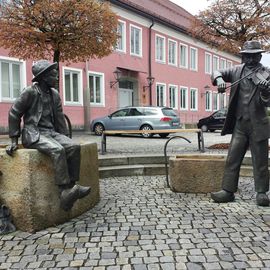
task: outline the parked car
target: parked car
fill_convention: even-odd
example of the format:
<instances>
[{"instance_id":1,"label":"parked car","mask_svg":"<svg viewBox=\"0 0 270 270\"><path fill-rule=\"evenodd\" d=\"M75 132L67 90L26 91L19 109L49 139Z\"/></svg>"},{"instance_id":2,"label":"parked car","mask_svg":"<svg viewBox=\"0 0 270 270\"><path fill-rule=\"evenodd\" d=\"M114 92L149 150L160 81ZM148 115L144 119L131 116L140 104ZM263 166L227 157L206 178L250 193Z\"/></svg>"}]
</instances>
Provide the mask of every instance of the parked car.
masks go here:
<instances>
[{"instance_id":1,"label":"parked car","mask_svg":"<svg viewBox=\"0 0 270 270\"><path fill-rule=\"evenodd\" d=\"M223 127L227 113L227 109L225 108L220 110L219 110L210 115L210 116L200 119L198 123L197 122L197 127L202 129L202 131L206 132L208 131L213 132L216 130L221 130Z\"/></svg>"},{"instance_id":2,"label":"parked car","mask_svg":"<svg viewBox=\"0 0 270 270\"><path fill-rule=\"evenodd\" d=\"M91 131L97 135L101 135L104 130L140 130L171 129L176 129L180 128L180 119L172 108L166 107L156 107L152 106L150 107L126 107L122 109L118 110L107 116L94 119L91 123ZM159 136L165 138L170 134L168 133L160 133ZM153 134L145 133L141 136L146 137L153 137Z\"/></svg>"}]
</instances>

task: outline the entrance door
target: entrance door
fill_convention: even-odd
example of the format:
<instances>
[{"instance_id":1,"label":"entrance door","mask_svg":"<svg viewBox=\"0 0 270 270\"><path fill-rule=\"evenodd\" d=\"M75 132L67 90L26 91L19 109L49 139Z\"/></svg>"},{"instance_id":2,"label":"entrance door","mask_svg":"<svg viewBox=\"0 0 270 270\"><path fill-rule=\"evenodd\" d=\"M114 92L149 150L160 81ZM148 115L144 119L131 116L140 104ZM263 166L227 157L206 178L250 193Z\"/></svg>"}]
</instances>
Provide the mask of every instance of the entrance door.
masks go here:
<instances>
[{"instance_id":1,"label":"entrance door","mask_svg":"<svg viewBox=\"0 0 270 270\"><path fill-rule=\"evenodd\" d=\"M131 89L127 89L119 88L119 106L120 108L128 106L132 106L133 104L133 90Z\"/></svg>"}]
</instances>

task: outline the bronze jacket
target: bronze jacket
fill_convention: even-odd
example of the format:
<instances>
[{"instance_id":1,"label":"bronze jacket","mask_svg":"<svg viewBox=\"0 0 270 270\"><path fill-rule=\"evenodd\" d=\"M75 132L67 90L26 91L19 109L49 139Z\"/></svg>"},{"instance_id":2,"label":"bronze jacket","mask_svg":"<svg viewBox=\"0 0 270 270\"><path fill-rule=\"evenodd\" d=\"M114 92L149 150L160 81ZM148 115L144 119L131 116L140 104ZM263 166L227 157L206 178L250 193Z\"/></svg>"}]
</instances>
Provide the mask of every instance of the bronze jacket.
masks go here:
<instances>
[{"instance_id":1,"label":"bronze jacket","mask_svg":"<svg viewBox=\"0 0 270 270\"><path fill-rule=\"evenodd\" d=\"M251 124L253 128L253 132L254 138L258 141L266 139L270 137L270 127L269 120L266 107L270 106L270 88L269 93L266 97L262 95L259 87L254 84L250 94L249 101L249 106L248 106ZM238 100L239 84L235 84L237 85L232 86L230 91L230 95L227 115L221 135L231 134L234 128L236 120L236 111ZM212 84L216 86L216 80L218 77L222 77L224 81L232 83L240 79L244 68L244 64L240 64L230 68L213 72L212 77L211 75ZM268 69L260 64L262 68Z\"/></svg>"},{"instance_id":2,"label":"bronze jacket","mask_svg":"<svg viewBox=\"0 0 270 270\"><path fill-rule=\"evenodd\" d=\"M43 107L41 97L41 90L36 82L35 84L24 89L21 94L16 100L9 112L9 137L19 137L22 133L22 144L27 147L39 140L40 133L38 128L38 124L42 114ZM62 108L61 100L59 94L55 89L51 88L52 98L52 104L54 119L54 125L55 131L65 135L68 133ZM21 133L21 118L23 117L24 126Z\"/></svg>"}]
</instances>

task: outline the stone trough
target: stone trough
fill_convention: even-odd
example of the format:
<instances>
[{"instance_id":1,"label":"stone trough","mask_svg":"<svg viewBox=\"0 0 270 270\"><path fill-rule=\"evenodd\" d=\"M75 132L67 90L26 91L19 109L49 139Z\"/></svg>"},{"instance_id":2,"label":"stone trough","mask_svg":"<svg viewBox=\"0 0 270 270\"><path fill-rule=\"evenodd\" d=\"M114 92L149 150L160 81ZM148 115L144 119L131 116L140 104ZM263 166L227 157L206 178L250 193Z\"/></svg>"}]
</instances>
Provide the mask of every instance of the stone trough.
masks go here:
<instances>
[{"instance_id":1,"label":"stone trough","mask_svg":"<svg viewBox=\"0 0 270 270\"><path fill-rule=\"evenodd\" d=\"M176 192L189 193L207 193L217 191L221 189L222 177L223 177L226 157L221 155L217 155L195 154L184 154L183 155L179 155L170 158L169 163L170 186L172 190Z\"/></svg>"},{"instance_id":2,"label":"stone trough","mask_svg":"<svg viewBox=\"0 0 270 270\"><path fill-rule=\"evenodd\" d=\"M100 197L97 147L96 143L81 144L81 164L80 179L79 184L92 187L91 193L86 197L76 202L71 211L67 212L60 209L59 195L58 188L55 184L52 163L50 158L41 153L36 150L30 149L20 149L15 152L13 157L7 156L4 145L0 149L0 169L2 172L2 176L0 176L0 204L5 204L9 209L11 213L13 222L17 229L24 231L33 232L52 226L63 223L74 217L78 216L90 209L99 201Z\"/></svg>"}]
</instances>

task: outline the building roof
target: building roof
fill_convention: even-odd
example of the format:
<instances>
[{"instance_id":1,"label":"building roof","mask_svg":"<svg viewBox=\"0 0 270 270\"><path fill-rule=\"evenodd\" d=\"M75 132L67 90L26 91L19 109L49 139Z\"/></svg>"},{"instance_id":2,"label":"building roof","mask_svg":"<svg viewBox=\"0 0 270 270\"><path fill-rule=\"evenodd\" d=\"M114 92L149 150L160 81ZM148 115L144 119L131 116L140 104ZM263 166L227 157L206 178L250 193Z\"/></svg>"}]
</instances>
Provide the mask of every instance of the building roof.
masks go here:
<instances>
[{"instance_id":1,"label":"building roof","mask_svg":"<svg viewBox=\"0 0 270 270\"><path fill-rule=\"evenodd\" d=\"M171 25L172 27L177 28L182 31L187 32L187 31L191 24L191 20L195 17L187 11L181 7L173 3L168 0L109 0L114 4L133 10L157 20L162 23Z\"/></svg>"}]
</instances>

